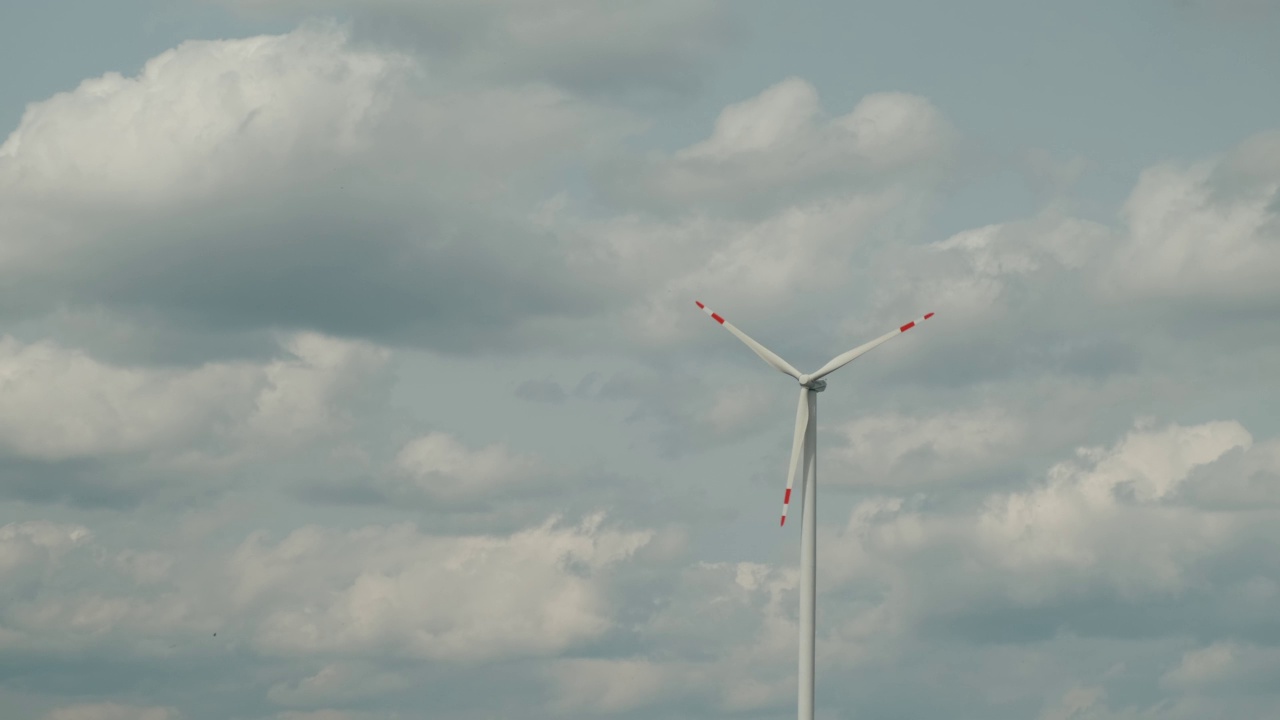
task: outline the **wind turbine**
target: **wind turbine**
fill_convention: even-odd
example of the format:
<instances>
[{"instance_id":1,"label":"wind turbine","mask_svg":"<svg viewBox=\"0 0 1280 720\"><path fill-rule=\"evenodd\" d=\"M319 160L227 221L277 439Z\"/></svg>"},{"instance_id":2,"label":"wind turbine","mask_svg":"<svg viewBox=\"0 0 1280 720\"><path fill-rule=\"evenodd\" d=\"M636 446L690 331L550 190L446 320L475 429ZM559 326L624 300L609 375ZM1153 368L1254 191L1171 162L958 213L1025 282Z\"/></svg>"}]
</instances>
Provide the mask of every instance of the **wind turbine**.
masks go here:
<instances>
[{"instance_id":1,"label":"wind turbine","mask_svg":"<svg viewBox=\"0 0 1280 720\"><path fill-rule=\"evenodd\" d=\"M699 301L695 301L698 307L733 334L772 367L798 380L800 390L789 470L780 525L785 526L794 481L798 468L803 463L805 480L802 484L803 502L801 524L802 537L801 546L798 720L814 720L815 653L816 633L815 615L816 605L816 427L817 395L827 387L824 377L886 341L907 331L933 316L932 312L834 358L814 373L804 375L776 354L751 338Z\"/></svg>"}]
</instances>

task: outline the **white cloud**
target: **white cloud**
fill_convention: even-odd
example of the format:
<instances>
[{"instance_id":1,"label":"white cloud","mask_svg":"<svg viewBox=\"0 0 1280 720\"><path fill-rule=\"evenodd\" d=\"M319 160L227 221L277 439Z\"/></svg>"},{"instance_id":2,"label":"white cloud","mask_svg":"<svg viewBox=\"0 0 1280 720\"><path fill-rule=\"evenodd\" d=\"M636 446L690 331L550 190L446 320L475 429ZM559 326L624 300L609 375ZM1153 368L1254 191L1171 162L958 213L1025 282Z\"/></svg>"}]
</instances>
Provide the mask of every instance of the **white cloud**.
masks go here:
<instances>
[{"instance_id":1,"label":"white cloud","mask_svg":"<svg viewBox=\"0 0 1280 720\"><path fill-rule=\"evenodd\" d=\"M859 502L843 532L828 538L829 588L844 587L851 583L887 582L901 620L918 614L946 616L974 612L997 605L1026 609L1105 595L1126 603L1191 590L1218 558L1237 552L1238 543L1251 534L1242 518L1196 509L1183 499L1183 484L1193 477L1198 484L1232 467L1213 464L1232 450L1250 448L1252 436L1237 422L1212 422L1199 425L1138 426L1113 446L1079 449L1079 461L1058 463L1035 488L990 494L980 507L953 513L926 512L919 507L919 499L877 498ZM944 593L927 599L921 593Z\"/></svg>"},{"instance_id":2,"label":"white cloud","mask_svg":"<svg viewBox=\"0 0 1280 720\"><path fill-rule=\"evenodd\" d=\"M619 341L651 347L689 339L707 320L697 313L692 301L700 299L747 329L748 333L768 345L768 328L779 328L779 308L794 307L797 297L818 297L844 290L854 273L852 258L876 239L910 204L910 197L890 189L786 207L755 222L696 214L674 221L628 216L598 224L584 223L572 228L572 235L601 238L597 256L575 260L583 273L625 267L619 285L630 289L632 301L624 311L601 322L600 332L625 338Z\"/></svg>"},{"instance_id":3,"label":"white cloud","mask_svg":"<svg viewBox=\"0 0 1280 720\"><path fill-rule=\"evenodd\" d=\"M568 260L579 274L608 277L616 291L628 297L624 309L599 312L589 338L650 348L689 338L699 316L690 310L693 299L701 299L731 318L739 317L767 342L767 330L794 330L777 322L780 309L827 314L833 296L845 304L871 288L860 283L865 259L886 243L895 243L919 230L921 213L946 174L955 144L954 132L938 110L921 98L898 94L866 96L849 114L830 119L821 113L814 87L794 77L724 110L709 138L673 153L616 159L597 173L618 212L576 211L574 199L564 198L539 210L538 219L584 247ZM565 333L578 338L589 330L578 324Z\"/></svg>"},{"instance_id":4,"label":"white cloud","mask_svg":"<svg viewBox=\"0 0 1280 720\"><path fill-rule=\"evenodd\" d=\"M379 372L388 352L363 343L342 341L314 334L298 334L282 340L287 357L264 363L211 363L189 370L122 367L99 362L83 352L42 341L26 345L9 336L0 339L0 444L11 456L41 460L56 460L164 450L171 456L192 455L190 444L218 436L227 447L224 453L277 451L344 428L343 407Z\"/></svg>"},{"instance_id":5,"label":"white cloud","mask_svg":"<svg viewBox=\"0 0 1280 720\"><path fill-rule=\"evenodd\" d=\"M1050 470L1047 483L1036 489L991 498L977 526L979 543L1002 567L1018 572L1055 572L1063 582L1082 575L1105 578L1124 592L1140 593L1181 587L1186 581L1182 574L1189 564L1221 547L1230 525L1208 514L1164 504L1196 467L1209 463L1235 448L1247 448L1253 441L1249 433L1236 422L1219 422L1187 427L1174 425L1161 428L1137 429L1112 448L1085 448L1079 452L1086 466L1063 462ZM1044 587L1029 592L1035 593L1051 591Z\"/></svg>"},{"instance_id":6,"label":"white cloud","mask_svg":"<svg viewBox=\"0 0 1280 720\"><path fill-rule=\"evenodd\" d=\"M1229 674L1236 660L1239 649L1224 643L1218 643L1184 653L1179 665L1161 677L1161 683L1167 686L1180 687L1194 686L1220 681Z\"/></svg>"},{"instance_id":7,"label":"white cloud","mask_svg":"<svg viewBox=\"0 0 1280 720\"><path fill-rule=\"evenodd\" d=\"M83 82L78 88L29 105L21 123L0 149L0 188L33 201L73 197L92 202L148 206L202 197L215 189L253 177L298 172L297 164L325 148L324 155L343 157L359 154L368 144L411 66L407 57L348 49L343 33L317 27L285 35L216 41L189 41L148 61L139 75L128 79L114 72Z\"/></svg>"},{"instance_id":8,"label":"white cloud","mask_svg":"<svg viewBox=\"0 0 1280 720\"><path fill-rule=\"evenodd\" d=\"M748 100L728 106L719 114L712 136L707 140L676 153L678 158L725 158L739 153L766 150L806 134L820 109L818 93L812 85L799 78L789 78Z\"/></svg>"},{"instance_id":9,"label":"white cloud","mask_svg":"<svg viewBox=\"0 0 1280 720\"><path fill-rule=\"evenodd\" d=\"M1074 286L1061 280L1078 276L1114 239L1115 232L1103 225L1049 211L1034 218L971 229L904 253L891 253L889 258L897 267L879 290L881 308L901 306L935 307L946 316L948 325L998 327L1016 318L1019 324L1046 323L1048 317L1037 317L1047 299L1054 303L1063 302L1063 289L1070 293ZM1043 290L1039 294L1027 291L1035 286ZM1087 301L1087 296L1072 300ZM1046 295L1044 290L1057 291Z\"/></svg>"},{"instance_id":10,"label":"white cloud","mask_svg":"<svg viewBox=\"0 0 1280 720\"><path fill-rule=\"evenodd\" d=\"M530 479L530 475L539 468L535 458L512 453L500 443L473 450L448 433L434 432L410 441L400 450L395 461L398 471L417 487L431 496L447 500L477 497L491 494Z\"/></svg>"},{"instance_id":11,"label":"white cloud","mask_svg":"<svg viewBox=\"0 0 1280 720\"><path fill-rule=\"evenodd\" d=\"M1238 642L1220 641L1184 653L1177 665L1160 677L1160 684L1167 689L1189 694L1229 694L1255 692L1272 686L1276 672L1280 669L1280 650L1274 647Z\"/></svg>"},{"instance_id":12,"label":"white cloud","mask_svg":"<svg viewBox=\"0 0 1280 720\"><path fill-rule=\"evenodd\" d=\"M352 402L382 369L390 355L389 350L366 343L341 340L314 333L301 333L289 337L282 343L289 356L266 364L259 369L262 379L251 413L238 430L244 441L275 445L296 443L300 440L346 429L350 419L344 415L345 406Z\"/></svg>"},{"instance_id":13,"label":"white cloud","mask_svg":"<svg viewBox=\"0 0 1280 720\"><path fill-rule=\"evenodd\" d=\"M347 533L312 527L299 529L272 546L256 533L237 550L229 567L233 579L232 600L242 612L254 607L262 618L255 630L255 645L268 655L385 655L469 662L508 657L554 655L605 632L611 625L609 600L603 582L612 567L626 560L651 539L652 533L609 530L598 516L572 528L549 523L508 536L432 537L407 526L372 527Z\"/></svg>"},{"instance_id":14,"label":"white cloud","mask_svg":"<svg viewBox=\"0 0 1280 720\"><path fill-rule=\"evenodd\" d=\"M712 135L706 140L677 152L674 157L678 161L705 159L723 161L739 156L761 153L785 153L809 172L851 161L864 163L879 171L914 160L937 159L951 131L937 110L924 98L903 93L883 93L868 95L848 114L830 119L824 117L817 90L805 80L793 76L767 89L755 97L726 107L717 118ZM816 166L803 167L809 163L821 163Z\"/></svg>"},{"instance_id":15,"label":"white cloud","mask_svg":"<svg viewBox=\"0 0 1280 720\"><path fill-rule=\"evenodd\" d=\"M451 84L406 55L355 47L344 30L328 25L309 25L284 35L186 43L153 59L133 79L110 74L31 106L0 150L1 295L7 316L33 320L57 312L100 312L145 319L150 332L316 330L348 337L377 335L445 347L511 342L512 328L537 315L582 314L577 301L594 293L592 279L567 272L562 242L530 224L527 210L545 197L545 175L599 152L600 142L626 136L637 127L629 115L540 84L478 88Z\"/></svg>"},{"instance_id":16,"label":"white cloud","mask_svg":"<svg viewBox=\"0 0 1280 720\"><path fill-rule=\"evenodd\" d=\"M1280 133L1268 132L1249 139L1226 154L1186 165L1163 164L1145 170L1124 204L1118 223L1107 225L1074 217L1055 205L1031 218L966 230L924 247L891 250L881 259L889 280L880 289L880 305L926 300L967 326L1016 323L1016 327L1051 326L1063 333L1069 325L1074 336L1089 336L1120 321L1137 322L1133 301L1208 302L1238 307L1242 303L1274 303L1276 286L1270 280L1280 269L1280 217L1276 213L1280 190ZM1096 308L1098 314L1082 318L1083 307Z\"/></svg>"},{"instance_id":17,"label":"white cloud","mask_svg":"<svg viewBox=\"0 0 1280 720\"><path fill-rule=\"evenodd\" d=\"M1270 132L1249 139L1227 155L1190 166L1161 165L1145 170L1123 209L1128 233L1102 279L1108 292L1119 297L1192 298L1235 302L1274 299L1277 292L1273 277L1280 271L1280 218L1277 214L1277 199L1280 195L1280 133Z\"/></svg>"},{"instance_id":18,"label":"white cloud","mask_svg":"<svg viewBox=\"0 0 1280 720\"><path fill-rule=\"evenodd\" d=\"M65 553L90 541L93 533L81 525L64 525L39 520L7 524L0 527L0 578L20 568L34 564L50 567Z\"/></svg>"},{"instance_id":19,"label":"white cloud","mask_svg":"<svg viewBox=\"0 0 1280 720\"><path fill-rule=\"evenodd\" d=\"M212 653L240 647L262 658L291 659L305 657L327 663L312 676L289 683L277 681L270 692L275 701L297 706L319 706L365 696L373 686L390 691L410 685L400 671L369 665L366 661L398 660L469 664L558 655L615 629L618 605L614 578L653 540L659 559L671 540L652 531L615 529L599 514L572 526L554 520L507 535L428 535L409 525L370 526L351 531L307 525L272 543L265 532L254 532L232 551L202 547L200 538L171 548L186 560L174 566L155 550L117 550L88 540L86 529L31 522L0 527L0 571L10 592L0 598L0 646L10 651L39 647L84 654L110 648L113 656L126 659ZM57 562L59 555L84 546L76 565ZM139 558L157 567L140 567Z\"/></svg>"},{"instance_id":20,"label":"white cloud","mask_svg":"<svg viewBox=\"0 0 1280 720\"><path fill-rule=\"evenodd\" d=\"M912 416L896 413L866 416L833 429L843 437L845 444L831 449L830 455L837 464L836 471L824 473L825 481L840 484L869 485L905 483L910 485L943 481L966 471L971 471L1004 457L1025 438L1027 420L1013 415L1007 410L994 405L943 412L925 416Z\"/></svg>"},{"instance_id":21,"label":"white cloud","mask_svg":"<svg viewBox=\"0 0 1280 720\"><path fill-rule=\"evenodd\" d=\"M320 173L344 178L349 167L375 161L394 179L417 186L492 196L508 180L501 175L537 170L533 167L591 142L598 132L610 137L632 128L625 116L537 84L509 87L457 87L441 81L411 55L354 47L345 28L313 23L288 33L230 40L190 41L150 59L137 76L127 78L115 73L84 81L78 88L29 105L22 121L0 148L0 189L7 196L40 203L78 201L88 209L106 203L148 211L181 203L195 204L212 193L257 192L289 182L315 186ZM423 169L428 171L398 178L400 170ZM605 119L621 123L621 129L600 126ZM389 176L371 179L386 190ZM358 187L351 188L351 198L363 198Z\"/></svg>"},{"instance_id":22,"label":"white cloud","mask_svg":"<svg viewBox=\"0 0 1280 720\"><path fill-rule=\"evenodd\" d=\"M0 412L0 441L14 455L50 460L107 453L132 452L192 433L206 415L214 413L227 396L246 395L252 391L252 378L232 367L214 366L185 373L150 372L104 365L77 351L42 342L27 345L7 336L0 340L0 392L4 397Z\"/></svg>"},{"instance_id":23,"label":"white cloud","mask_svg":"<svg viewBox=\"0 0 1280 720\"><path fill-rule=\"evenodd\" d=\"M605 178L617 197L642 206L680 213L709 208L747 219L791 203L806 204L852 192L880 189L909 179L923 192L943 177L959 137L939 111L925 98L903 93L879 93L866 96L849 113L831 118L824 112L816 89L804 79L791 77L765 90L758 95L722 109L710 137L667 156L651 155L642 164L615 167L616 174Z\"/></svg>"}]
</instances>

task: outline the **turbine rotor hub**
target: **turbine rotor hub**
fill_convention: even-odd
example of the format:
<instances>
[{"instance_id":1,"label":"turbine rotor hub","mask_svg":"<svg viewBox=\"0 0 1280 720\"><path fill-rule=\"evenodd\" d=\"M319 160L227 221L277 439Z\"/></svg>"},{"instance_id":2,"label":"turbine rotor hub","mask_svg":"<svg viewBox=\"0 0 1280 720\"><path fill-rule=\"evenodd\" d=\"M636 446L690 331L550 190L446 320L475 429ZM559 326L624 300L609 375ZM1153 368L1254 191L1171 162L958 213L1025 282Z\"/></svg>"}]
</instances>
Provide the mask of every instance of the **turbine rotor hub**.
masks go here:
<instances>
[{"instance_id":1,"label":"turbine rotor hub","mask_svg":"<svg viewBox=\"0 0 1280 720\"><path fill-rule=\"evenodd\" d=\"M823 379L809 380L807 375L802 378L806 381L799 383L803 386L808 388L812 392L821 392L827 388L827 382Z\"/></svg>"}]
</instances>

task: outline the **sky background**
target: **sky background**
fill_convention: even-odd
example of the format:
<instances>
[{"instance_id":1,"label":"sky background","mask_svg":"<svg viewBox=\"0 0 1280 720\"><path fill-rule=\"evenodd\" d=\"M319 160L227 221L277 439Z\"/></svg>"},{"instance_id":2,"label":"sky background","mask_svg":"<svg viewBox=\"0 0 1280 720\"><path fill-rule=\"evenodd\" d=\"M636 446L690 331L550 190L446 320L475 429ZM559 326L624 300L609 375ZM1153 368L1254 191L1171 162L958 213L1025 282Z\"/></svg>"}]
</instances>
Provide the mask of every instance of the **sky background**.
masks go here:
<instances>
[{"instance_id":1,"label":"sky background","mask_svg":"<svg viewBox=\"0 0 1280 720\"><path fill-rule=\"evenodd\" d=\"M937 317L832 375L819 407L819 718L1110 720L1280 717L1280 328L1280 26L1280 6L1270 0L854 2L495 0L59 0L0 8L0 608L0 714L7 720L774 719L795 715L799 523L778 528L796 389L696 309L698 298L803 370L931 310Z\"/></svg>"}]
</instances>

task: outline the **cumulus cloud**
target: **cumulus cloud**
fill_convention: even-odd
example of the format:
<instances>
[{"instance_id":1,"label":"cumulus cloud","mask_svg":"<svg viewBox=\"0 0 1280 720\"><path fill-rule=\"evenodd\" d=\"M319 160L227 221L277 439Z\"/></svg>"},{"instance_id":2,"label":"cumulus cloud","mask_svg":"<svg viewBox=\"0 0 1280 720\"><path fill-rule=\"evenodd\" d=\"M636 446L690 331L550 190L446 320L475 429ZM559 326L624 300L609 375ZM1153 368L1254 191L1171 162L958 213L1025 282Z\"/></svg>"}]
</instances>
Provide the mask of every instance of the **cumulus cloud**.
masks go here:
<instances>
[{"instance_id":1,"label":"cumulus cloud","mask_svg":"<svg viewBox=\"0 0 1280 720\"><path fill-rule=\"evenodd\" d=\"M899 414L873 415L852 421L833 429L845 443L823 454L837 463L835 472L824 471L824 482L860 485L912 485L953 479L979 468L989 467L1018 445L1027 434L1026 420L1012 415L998 405L940 413L922 417Z\"/></svg>"},{"instance_id":2,"label":"cumulus cloud","mask_svg":"<svg viewBox=\"0 0 1280 720\"><path fill-rule=\"evenodd\" d=\"M3 442L10 452L19 456L50 460L105 453L128 453L192 432L206 413L216 413L215 405L231 394L248 394L252 380L228 367L215 367L166 377L162 374L102 365L83 353L44 342L27 345L7 335L0 343L4 397Z\"/></svg>"},{"instance_id":3,"label":"cumulus cloud","mask_svg":"<svg viewBox=\"0 0 1280 720\"><path fill-rule=\"evenodd\" d=\"M1185 652L1176 666L1160 677L1160 684L1166 688L1183 693L1202 694L1226 694L1268 692L1276 669L1280 664L1280 650L1274 647L1234 642L1219 642Z\"/></svg>"},{"instance_id":4,"label":"cumulus cloud","mask_svg":"<svg viewBox=\"0 0 1280 720\"><path fill-rule=\"evenodd\" d=\"M1217 465L1230 452L1248 452L1253 442L1250 433L1237 422L1212 422L1194 426L1140 424L1113 446L1080 448L1077 460L1056 464L1034 488L990 494L978 507L958 514L930 513L915 500L891 497L860 502L840 536L833 536L837 587L856 577L861 582L889 581L898 619L945 618L952 628L979 622L997 607L1043 613L1037 621L1052 627L1072 627L1078 632L1090 632L1090 620L1070 614L1078 604L1098 603L1121 615L1128 605L1201 590L1219 562L1254 544L1257 518L1202 510L1186 501L1186 483L1222 475L1231 465ZM1248 574L1215 582L1239 584L1241 591L1252 579Z\"/></svg>"},{"instance_id":5,"label":"cumulus cloud","mask_svg":"<svg viewBox=\"0 0 1280 720\"><path fill-rule=\"evenodd\" d=\"M405 698L416 686L414 663L520 669L512 680L545 691L546 712L567 717L655 712L695 707L718 713L781 713L793 702L797 572L792 563L697 562L678 568L664 532L622 529L595 515L575 524L550 522L507 534L438 535L404 524L345 529L305 525L276 540L256 531L233 550L186 554L185 568L170 564L161 552L111 549L75 526L32 524L0 528L0 558L19 557L27 568L54 551L104 558L87 593L56 568L36 585L37 596L0 602L7 637L84 649L108 642L122 659L168 652L160 642L216 628L259 661L318 663L310 670L277 676L262 691L272 702L304 713L359 705L374 695ZM821 663L828 673L928 672L939 643L954 643L954 635L1005 637L982 620L990 611L1024 628L1029 614L1048 629L1000 652L963 650L992 674L1034 658L1025 687L1011 695L1030 713L1125 717L1108 702L1112 680L1045 705L1043 688L1060 672L1046 662L1080 652L1077 668L1120 655L1153 668L1151 655L1097 645L1130 637L1121 624L1129 611L1154 603L1162 615L1139 632L1178 640L1186 622L1235 633L1264 627L1278 590L1253 568L1237 563L1275 533L1270 513L1226 517L1188 504L1190 487L1233 472L1232 458L1268 447L1235 421L1184 425L1143 422L1110 445L1084 448L1027 488L996 492L974 506L932 507L915 496L860 500L842 532L823 532ZM1181 665L1164 667L1161 684L1197 708L1222 687L1258 688L1275 662L1267 649L1230 644L1187 652ZM1085 636L1074 646L1054 638L1054 627ZM836 695L863 696L869 689L841 688ZM537 658L537 667L510 664Z\"/></svg>"},{"instance_id":6,"label":"cumulus cloud","mask_svg":"<svg viewBox=\"0 0 1280 720\"><path fill-rule=\"evenodd\" d=\"M124 550L93 542L86 529L31 522L0 528L0 566L7 590L0 597L0 648L52 646L70 653L96 652L108 646L121 659L171 655L179 642L185 652L192 637L220 632L264 657L329 659L311 680L274 684L271 694L290 705L316 705L357 696L373 683L391 689L407 684L399 673L359 662L394 658L468 664L557 655L610 632L617 619L613 576L657 537L654 531L617 529L598 514L573 525L554 520L507 535L428 535L409 525L368 526L354 531L306 525L273 542L265 532L254 532L231 552L179 545L188 562L175 568L154 551ZM79 547L82 556L73 567L56 559ZM138 577L140 558L156 566ZM41 571L20 577L23 568Z\"/></svg>"},{"instance_id":7,"label":"cumulus cloud","mask_svg":"<svg viewBox=\"0 0 1280 720\"><path fill-rule=\"evenodd\" d=\"M1036 312L1053 312L1052 305L1067 297L1079 302L1088 302L1093 294L1087 292L1089 281L1079 276L1114 239L1114 231L1103 224L1070 217L1051 210L1030 219L971 229L902 253L892 252L883 260L891 277L879 290L878 305L885 309L907 304L936 306L945 313L946 325L969 329L1001 331L1015 318L1020 326L1033 324ZM947 328L932 328L934 332L947 332ZM898 266L896 270L888 270L889 262ZM1064 313L1058 311L1052 319L1060 319ZM1050 325L1042 318L1038 324Z\"/></svg>"},{"instance_id":8,"label":"cumulus cloud","mask_svg":"<svg viewBox=\"0 0 1280 720\"><path fill-rule=\"evenodd\" d=\"M430 496L448 500L480 496L506 489L526 478L537 469L537 462L533 458L512 453L504 446L496 444L477 449L468 448L450 434L437 432L425 435L406 444L397 455L395 462L397 470L407 479Z\"/></svg>"},{"instance_id":9,"label":"cumulus cloud","mask_svg":"<svg viewBox=\"0 0 1280 720\"><path fill-rule=\"evenodd\" d=\"M84 81L78 88L30 105L20 124L0 148L5 193L21 193L29 199L74 198L112 204L149 205L199 198L218 188L246 179L247 165L266 175L298 172L290 164L314 156L321 146L333 145L330 155L339 158L358 153L369 141L369 127L383 118L412 65L402 56L348 49L344 35L335 29L317 28L281 36L264 36L239 40L189 42L150 59L135 78L112 73Z\"/></svg>"},{"instance_id":10,"label":"cumulus cloud","mask_svg":"<svg viewBox=\"0 0 1280 720\"><path fill-rule=\"evenodd\" d=\"M464 352L561 335L571 347L596 320L607 319L594 344L664 340L688 326L675 320L671 298L706 294L757 311L794 294L800 285L831 291L848 284L855 253L911 223L945 165L954 134L938 111L922 98L892 93L868 96L846 115L829 120L819 112L815 89L795 78L725 111L708 139L639 168L615 164L600 171L620 182L617 198L627 209L652 206L643 187L674 189L693 212L666 219L642 213L596 218L576 201L551 199L541 178L569 166L587 167L621 152L615 141L638 127L628 116L539 84L463 90L440 79L413 57L354 46L343 30L309 25L286 35L185 44L152 60L137 77L107 75L31 107L0 153L0 220L7 228L5 247L10 316L30 319L93 311L128 326L130 316L147 318L141 334L190 332L191 326L230 335L286 327ZM155 136L170 144L161 161L151 162ZM724 198L743 198L755 216L724 204ZM676 176L692 173L697 187L680 188ZM117 140L103 144L104 128L116 128ZM928 176L905 183L898 170Z\"/></svg>"},{"instance_id":11,"label":"cumulus cloud","mask_svg":"<svg viewBox=\"0 0 1280 720\"><path fill-rule=\"evenodd\" d=\"M824 113L816 87L794 76L771 87L756 96L727 107L719 114L710 137L667 156L652 156L643 164L611 177L615 194L654 209L681 212L709 207L747 217L804 198L810 201L861 189L882 187L907 178L927 182L938 181L959 138L948 122L926 98L903 93L879 93L866 96L847 114L831 118Z\"/></svg>"},{"instance_id":12,"label":"cumulus cloud","mask_svg":"<svg viewBox=\"0 0 1280 720\"><path fill-rule=\"evenodd\" d=\"M961 657L926 659L954 643L957 634L977 643L958 645L954 651L982 665L969 679L1011 673L1038 688L989 688L974 707L1006 704L1046 718L1183 717L1193 717L1213 688L1246 687L1261 691L1263 674L1275 671L1274 652L1228 644L1187 651L1181 666L1162 665L1170 648L1185 647L1186 626L1228 633L1270 632L1261 607L1276 591L1255 574L1266 570L1235 564L1242 553L1262 552L1273 515L1227 518L1187 503L1187 485L1231 475L1230 457L1256 448L1248 431L1233 421L1191 425L1141 423L1112 445L1080 449L1076 460L1059 463L1029 489L1004 490L966 507L932 506L915 496L860 500L842 533L824 533L819 652L827 681L848 671L870 679L881 673L939 673ZM660 712L667 707L701 707L720 712L784 712L794 698L796 572L788 563L782 568L751 563L702 563L686 569L667 603L645 623L645 653L611 659L559 662L551 672L560 710L596 713ZM1137 704L1115 701L1113 690L1131 682L1135 672L1162 675L1161 686L1185 694L1178 702ZM905 701L893 694L908 688L897 685L883 694L861 687L846 696L931 709L924 696ZM1057 687L1067 666L1074 677L1093 678L1097 683L1064 688L1054 701L1045 702L1045 687ZM1156 608L1157 616L1131 626L1143 608Z\"/></svg>"},{"instance_id":13,"label":"cumulus cloud","mask_svg":"<svg viewBox=\"0 0 1280 720\"><path fill-rule=\"evenodd\" d=\"M575 260L585 273L608 267L627 268L616 283L630 294L629 304L595 318L593 338L605 338L650 351L699 338L713 338L692 302L699 298L772 348L770 336L792 336L794 331L781 320L780 309L824 315L817 298L844 295L859 272L852 260L903 222L914 197L884 189L780 208L775 213L754 221L697 213L671 220L645 216L625 216L601 222L569 220L566 233L601 238L591 257ZM774 349L794 363L805 363L783 346ZM830 356L811 360L824 363Z\"/></svg>"},{"instance_id":14,"label":"cumulus cloud","mask_svg":"<svg viewBox=\"0 0 1280 720\"><path fill-rule=\"evenodd\" d=\"M90 541L93 535L87 528L77 525L61 525L46 521L28 521L19 523L10 523L0 527L0 577L6 577L8 582L13 582L8 574L33 565L52 567L58 559L69 551Z\"/></svg>"},{"instance_id":15,"label":"cumulus cloud","mask_svg":"<svg viewBox=\"0 0 1280 720\"><path fill-rule=\"evenodd\" d=\"M1270 131L1251 138L1226 153L1191 164L1163 164L1144 170L1113 224L1077 218L1055 205L1030 218L967 230L917 248L891 249L878 259L891 280L880 287L878 305L886 309L914 300L935 302L962 329L987 333L1015 329L1034 338L1046 329L1081 340L1103 337L1118 327L1159 317L1181 328L1221 317L1211 311L1271 307L1277 297L1271 280L1280 265L1280 220L1276 215L1280 178L1280 135ZM1179 307L1179 314L1153 314L1152 308ZM1083 307L1095 309L1094 315L1078 312Z\"/></svg>"},{"instance_id":16,"label":"cumulus cloud","mask_svg":"<svg viewBox=\"0 0 1280 720\"><path fill-rule=\"evenodd\" d=\"M124 367L99 362L82 351L44 341L27 344L8 336L0 339L0 442L10 457L47 461L137 453L162 453L170 457L182 456L214 437L221 439L223 456L281 450L345 428L344 409L365 390L387 360L387 352L375 346L304 333L281 339L285 357L265 363L209 363L191 370Z\"/></svg>"},{"instance_id":17,"label":"cumulus cloud","mask_svg":"<svg viewBox=\"0 0 1280 720\"><path fill-rule=\"evenodd\" d=\"M448 432L436 430L411 438L384 452L369 453L358 444L350 445L340 467L298 480L291 489L293 495L314 504L352 508L411 508L441 532L506 531L540 522L553 513L593 511L602 507L602 492L590 484L600 482L597 474L576 465L549 462L536 454L517 452L503 442L475 443Z\"/></svg>"},{"instance_id":18,"label":"cumulus cloud","mask_svg":"<svg viewBox=\"0 0 1280 720\"><path fill-rule=\"evenodd\" d=\"M919 214L947 175L954 133L939 112L923 98L898 94L867 96L848 114L830 120L819 109L816 90L804 80L790 79L725 110L707 139L671 153L619 159L599 166L597 182L608 190L612 214L587 209L570 197L543 208L542 220L566 237L582 239L583 253L571 257L572 268L582 273L610 278L615 291L628 297L622 307L602 308L593 321L575 326L574 337L588 331L595 344L614 343L652 350L690 339L699 316L691 311L692 300L701 299L729 316L749 319L753 334L795 334L780 322L780 310L808 313L818 322L831 314L832 298L847 306L866 302L862 259L920 230Z\"/></svg>"},{"instance_id":19,"label":"cumulus cloud","mask_svg":"<svg viewBox=\"0 0 1280 720\"><path fill-rule=\"evenodd\" d=\"M319 24L282 35L186 43L151 60L135 78L109 74L29 107L21 123L0 149L0 212L3 302L9 317L37 318L67 307L146 317L156 326L240 331L285 328L387 338L450 349L508 341L524 320L543 314L580 314L594 282L566 270L560 241L528 223L525 206L542 194L527 181L590 152L596 141L629 131L625 117L543 85L476 89L444 85L405 55L353 47L344 30Z\"/></svg>"},{"instance_id":20,"label":"cumulus cloud","mask_svg":"<svg viewBox=\"0 0 1280 720\"><path fill-rule=\"evenodd\" d=\"M258 607L263 614L255 634L255 645L269 655L384 655L469 662L496 658L556 654L607 631L611 624L608 597L602 583L613 566L625 561L652 538L652 533L615 531L602 525L603 518L597 516L570 528L549 523L505 537L432 537L407 526L373 527L348 533L306 527L273 544L256 534L239 547L230 563L233 602L240 608Z\"/></svg>"},{"instance_id":21,"label":"cumulus cloud","mask_svg":"<svg viewBox=\"0 0 1280 720\"><path fill-rule=\"evenodd\" d=\"M1125 593L1181 587L1186 566L1223 541L1227 527L1212 516L1187 508L1160 508L1197 467L1215 461L1230 450L1251 446L1252 436L1236 422L1219 422L1190 427L1175 426L1135 430L1114 448L1084 448L1079 453L1089 469L1068 463L1051 468L1046 486L991 500L978 528L983 542L1005 567L1050 570L1062 578L1082 569L1095 578L1100 570Z\"/></svg>"},{"instance_id":22,"label":"cumulus cloud","mask_svg":"<svg viewBox=\"0 0 1280 720\"><path fill-rule=\"evenodd\" d=\"M1100 282L1120 300L1128 297L1225 302L1234 305L1247 302L1274 304L1278 293L1273 280L1280 266L1280 132L1270 132L1251 138L1224 156L1189 166L1163 165L1145 170L1124 207L1123 215L1128 233Z\"/></svg>"}]
</instances>

